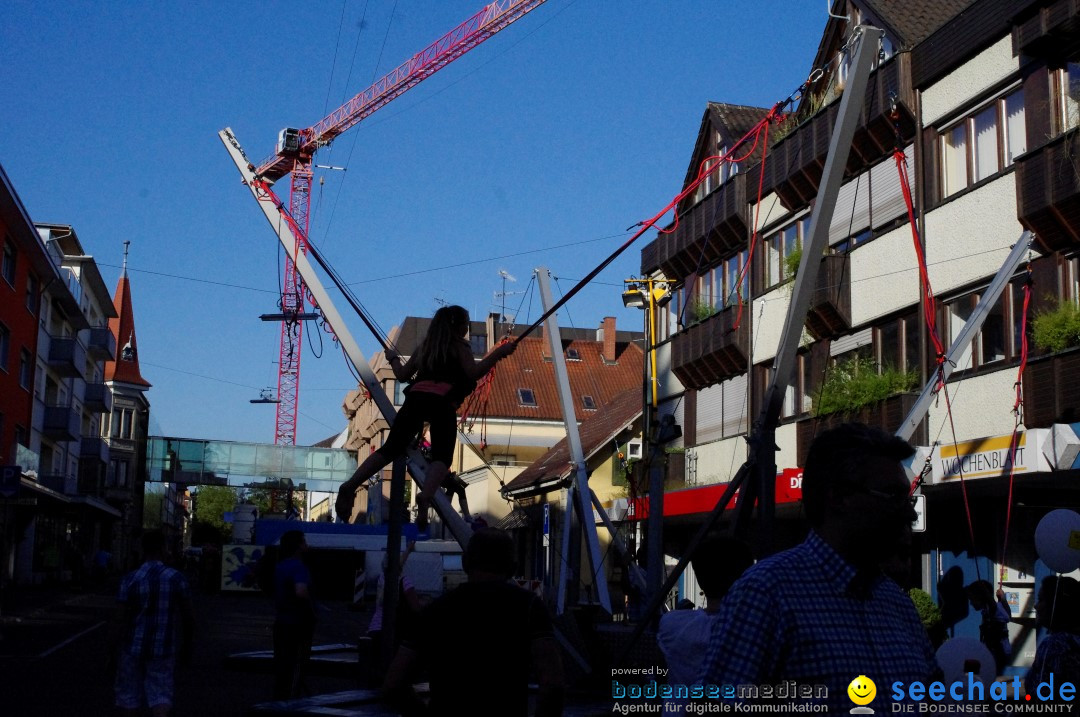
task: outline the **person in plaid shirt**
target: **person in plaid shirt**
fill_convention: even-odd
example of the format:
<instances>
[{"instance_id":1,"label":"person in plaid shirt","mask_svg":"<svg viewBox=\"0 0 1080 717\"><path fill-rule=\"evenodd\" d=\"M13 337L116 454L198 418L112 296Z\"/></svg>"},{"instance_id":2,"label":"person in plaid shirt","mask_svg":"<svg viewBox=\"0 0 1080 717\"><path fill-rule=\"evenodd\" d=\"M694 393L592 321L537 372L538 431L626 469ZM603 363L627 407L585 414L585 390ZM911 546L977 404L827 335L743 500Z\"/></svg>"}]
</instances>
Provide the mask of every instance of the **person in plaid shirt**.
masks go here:
<instances>
[{"instance_id":1,"label":"person in plaid shirt","mask_svg":"<svg viewBox=\"0 0 1080 717\"><path fill-rule=\"evenodd\" d=\"M159 531L144 532L142 540L144 562L139 568L123 577L120 585L110 658L116 672L115 689L117 705L124 714L137 714L144 705L149 706L153 717L167 717L172 709L175 668L177 661L186 662L190 657L194 625L190 589L186 580L180 572L163 564L165 540Z\"/></svg>"},{"instance_id":2,"label":"person in plaid shirt","mask_svg":"<svg viewBox=\"0 0 1080 717\"><path fill-rule=\"evenodd\" d=\"M847 713L853 706L846 689L858 676L867 676L878 686L871 708L880 714L892 712L889 686L894 682L932 681L940 672L932 647L910 598L879 566L910 538L911 524L916 517L909 494L910 483L900 462L915 452L907 442L862 424L846 424L820 434L809 449L803 477L803 506L811 529L804 543L758 562L732 587L712 625L700 683L719 686L774 685L794 681L801 687L826 687L828 696L809 700L826 706L829 714Z\"/></svg>"}]
</instances>

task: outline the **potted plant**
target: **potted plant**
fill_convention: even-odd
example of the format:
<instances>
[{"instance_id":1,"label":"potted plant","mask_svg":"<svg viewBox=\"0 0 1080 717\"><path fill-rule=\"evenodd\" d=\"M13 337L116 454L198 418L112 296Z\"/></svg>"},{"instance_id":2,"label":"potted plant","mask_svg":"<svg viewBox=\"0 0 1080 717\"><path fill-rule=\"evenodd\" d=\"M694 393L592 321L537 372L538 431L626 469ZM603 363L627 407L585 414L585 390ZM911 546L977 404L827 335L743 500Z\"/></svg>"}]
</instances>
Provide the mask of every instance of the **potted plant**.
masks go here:
<instances>
[{"instance_id":1,"label":"potted plant","mask_svg":"<svg viewBox=\"0 0 1080 717\"><path fill-rule=\"evenodd\" d=\"M914 370L905 372L889 367L882 368L870 357L855 357L834 367L829 373L819 393L814 397L813 414L818 417L836 413L851 414L866 406L914 389L918 384L918 374Z\"/></svg>"},{"instance_id":2,"label":"potted plant","mask_svg":"<svg viewBox=\"0 0 1080 717\"><path fill-rule=\"evenodd\" d=\"M1035 343L1038 348L1048 353L1057 353L1073 347L1080 346L1080 306L1070 301L1061 300L1056 308L1039 314L1032 320L1032 336Z\"/></svg>"}]
</instances>

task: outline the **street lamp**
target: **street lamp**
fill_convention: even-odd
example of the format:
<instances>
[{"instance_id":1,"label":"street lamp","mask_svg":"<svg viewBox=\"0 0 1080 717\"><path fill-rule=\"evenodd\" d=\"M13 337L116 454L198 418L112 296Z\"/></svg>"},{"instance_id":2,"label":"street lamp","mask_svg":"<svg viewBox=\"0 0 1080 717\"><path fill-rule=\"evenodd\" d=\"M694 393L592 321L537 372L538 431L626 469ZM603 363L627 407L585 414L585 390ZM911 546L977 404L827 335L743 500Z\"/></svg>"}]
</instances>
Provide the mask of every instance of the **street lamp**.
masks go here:
<instances>
[{"instance_id":1,"label":"street lamp","mask_svg":"<svg viewBox=\"0 0 1080 717\"><path fill-rule=\"evenodd\" d=\"M626 288L622 295L624 306L645 309L645 314L648 369L650 398L645 403L643 414L643 433L649 443L646 461L649 472L648 544L646 570L646 581L650 600L661 588L665 577L662 534L664 490L664 477L659 456L660 438L658 429L653 436L653 424L658 402L658 382L656 372L656 310L670 302L672 294L670 283L664 279L644 278L625 280Z\"/></svg>"}]
</instances>

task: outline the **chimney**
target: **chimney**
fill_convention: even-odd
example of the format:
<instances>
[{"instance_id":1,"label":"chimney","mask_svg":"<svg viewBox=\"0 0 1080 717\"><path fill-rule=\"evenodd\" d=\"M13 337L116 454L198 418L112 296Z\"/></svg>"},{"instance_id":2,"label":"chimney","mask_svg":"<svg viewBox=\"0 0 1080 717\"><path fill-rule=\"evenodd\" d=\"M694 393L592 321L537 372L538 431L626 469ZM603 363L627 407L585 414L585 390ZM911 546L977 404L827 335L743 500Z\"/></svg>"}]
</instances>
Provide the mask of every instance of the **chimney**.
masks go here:
<instances>
[{"instance_id":1,"label":"chimney","mask_svg":"<svg viewBox=\"0 0 1080 717\"><path fill-rule=\"evenodd\" d=\"M598 332L598 340L603 341L602 355L605 361L609 363L614 363L616 359L616 321L615 317L604 317L601 327Z\"/></svg>"},{"instance_id":2,"label":"chimney","mask_svg":"<svg viewBox=\"0 0 1080 717\"><path fill-rule=\"evenodd\" d=\"M485 353L490 352L495 346L498 339L499 325L499 313L489 313L485 321L486 327L486 344Z\"/></svg>"}]
</instances>

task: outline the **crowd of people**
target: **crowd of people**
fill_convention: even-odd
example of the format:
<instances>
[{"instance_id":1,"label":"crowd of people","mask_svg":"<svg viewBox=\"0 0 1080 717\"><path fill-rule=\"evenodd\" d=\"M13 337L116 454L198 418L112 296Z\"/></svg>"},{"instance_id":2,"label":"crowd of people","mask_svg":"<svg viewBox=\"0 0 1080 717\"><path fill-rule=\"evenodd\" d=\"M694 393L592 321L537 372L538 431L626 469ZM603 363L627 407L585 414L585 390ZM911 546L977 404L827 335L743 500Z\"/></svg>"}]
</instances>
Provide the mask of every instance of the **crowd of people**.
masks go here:
<instances>
[{"instance_id":1,"label":"crowd of people","mask_svg":"<svg viewBox=\"0 0 1080 717\"><path fill-rule=\"evenodd\" d=\"M754 563L749 546L728 536L704 540L691 560L705 603L703 609L674 610L660 617L655 640L665 659L668 685L776 685L791 683L825 689L813 699L831 714L848 713L855 699L848 690L855 676L879 686L858 703L862 708L889 713L898 696L886 687L895 683L928 685L944 676L933 643L909 595L893 580L895 555L909 544L914 510L903 462L914 450L906 442L860 424L847 424L819 435L810 448L803 476L803 509L810 529L803 543ZM388 702L404 714L528 714L530 681L539 685L535 715L561 715L565 686L560 650L547 608L535 595L514 585L514 545L508 533L487 527L474 532L462 558L468 581L421 609L417 592L407 576L401 577L394 658L387 664L374 659L370 684L381 684ZM155 717L170 715L176 665L190 657L194 628L190 586L182 573L166 564L162 533L149 530L143 537L143 564L122 578L110 643L118 709L131 715L148 706ZM305 676L315 620L304 533L293 529L282 534L272 588L275 603L273 697L287 700L306 694ZM1027 694L1034 694L1052 676L1057 685L1080 682L1080 581L1056 574L1041 581L1035 607L1040 635L1034 661L1023 682ZM1008 627L1014 619L1003 591L980 579L962 589L980 623L980 640L993 664L988 674L1002 675L1013 654ZM411 684L425 674L431 688L427 704L418 698ZM383 600L378 600L369 635L381 640ZM974 652L962 668L977 675L982 669Z\"/></svg>"}]
</instances>

